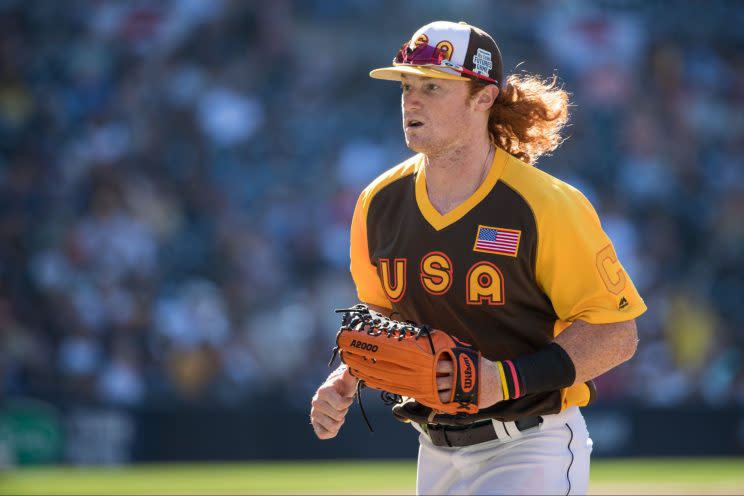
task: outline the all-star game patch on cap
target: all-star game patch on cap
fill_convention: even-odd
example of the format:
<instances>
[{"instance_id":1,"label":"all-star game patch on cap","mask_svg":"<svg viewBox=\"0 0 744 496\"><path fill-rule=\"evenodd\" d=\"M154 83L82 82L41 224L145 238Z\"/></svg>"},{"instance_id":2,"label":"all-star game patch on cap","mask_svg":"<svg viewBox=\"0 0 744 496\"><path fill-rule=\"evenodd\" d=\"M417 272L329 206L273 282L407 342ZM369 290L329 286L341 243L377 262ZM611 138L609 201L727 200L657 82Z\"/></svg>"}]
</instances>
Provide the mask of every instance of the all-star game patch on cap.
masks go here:
<instances>
[{"instance_id":1,"label":"all-star game patch on cap","mask_svg":"<svg viewBox=\"0 0 744 496\"><path fill-rule=\"evenodd\" d=\"M442 79L461 80L474 79L501 86L503 75L502 60L500 50L491 36L482 30L463 22L435 21L424 26L414 33L410 41L404 43L394 59L391 67L375 69L369 73L372 78L388 80L401 80L401 73Z\"/></svg>"}]
</instances>

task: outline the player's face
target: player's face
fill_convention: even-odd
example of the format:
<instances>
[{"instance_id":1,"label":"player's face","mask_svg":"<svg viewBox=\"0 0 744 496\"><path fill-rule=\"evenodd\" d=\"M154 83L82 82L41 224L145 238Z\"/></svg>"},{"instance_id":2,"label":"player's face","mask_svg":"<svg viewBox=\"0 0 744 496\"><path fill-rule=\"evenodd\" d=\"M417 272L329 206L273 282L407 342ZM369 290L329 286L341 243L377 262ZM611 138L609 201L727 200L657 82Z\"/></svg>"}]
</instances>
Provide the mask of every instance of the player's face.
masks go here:
<instances>
[{"instance_id":1,"label":"player's face","mask_svg":"<svg viewBox=\"0 0 744 496\"><path fill-rule=\"evenodd\" d=\"M469 104L470 99L468 85L463 82L409 75L404 74L401 81L402 97L401 101L404 133L407 147L416 152L434 155L443 153L456 147L464 145L476 130L473 112Z\"/></svg>"}]
</instances>

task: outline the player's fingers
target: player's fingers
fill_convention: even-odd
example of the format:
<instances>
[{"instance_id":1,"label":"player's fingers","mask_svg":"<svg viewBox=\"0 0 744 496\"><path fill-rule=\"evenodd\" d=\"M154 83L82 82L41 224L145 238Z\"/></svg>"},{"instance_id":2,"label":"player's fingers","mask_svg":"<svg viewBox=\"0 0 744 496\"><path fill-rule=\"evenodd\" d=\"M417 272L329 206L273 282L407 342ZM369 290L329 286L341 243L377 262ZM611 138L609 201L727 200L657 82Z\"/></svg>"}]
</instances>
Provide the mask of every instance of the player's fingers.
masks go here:
<instances>
[{"instance_id":1,"label":"player's fingers","mask_svg":"<svg viewBox=\"0 0 744 496\"><path fill-rule=\"evenodd\" d=\"M316 436L317 437L322 440L328 439L332 437L334 437L323 428L322 427L313 425L313 430Z\"/></svg>"},{"instance_id":2,"label":"player's fingers","mask_svg":"<svg viewBox=\"0 0 744 496\"><path fill-rule=\"evenodd\" d=\"M340 410L337 409L325 401L319 400L318 402L313 404L311 411L311 416L314 414L327 416L338 421L343 420L348 412L348 407L344 409Z\"/></svg>"},{"instance_id":3,"label":"player's fingers","mask_svg":"<svg viewBox=\"0 0 744 496\"><path fill-rule=\"evenodd\" d=\"M447 375L449 376L445 376L437 377L437 382L438 390L440 391L444 390L448 390L452 388L452 375Z\"/></svg>"},{"instance_id":4,"label":"player's fingers","mask_svg":"<svg viewBox=\"0 0 744 496\"><path fill-rule=\"evenodd\" d=\"M338 411L346 411L350 406L353 402L353 397L344 397L337 394L328 398L328 402L332 407Z\"/></svg>"},{"instance_id":5,"label":"player's fingers","mask_svg":"<svg viewBox=\"0 0 744 496\"><path fill-rule=\"evenodd\" d=\"M331 431L327 429L321 425L316 422L310 422L316 435L320 439L329 439L335 437L339 431Z\"/></svg>"},{"instance_id":6,"label":"player's fingers","mask_svg":"<svg viewBox=\"0 0 744 496\"><path fill-rule=\"evenodd\" d=\"M337 420L323 414L319 414L312 419L313 425L317 425L321 427L327 431L331 433L337 433L343 424L345 420Z\"/></svg>"},{"instance_id":7,"label":"player's fingers","mask_svg":"<svg viewBox=\"0 0 744 496\"><path fill-rule=\"evenodd\" d=\"M438 395L439 393L439 398L442 403L448 403L450 400L451 390L447 389L448 390L439 390Z\"/></svg>"},{"instance_id":8,"label":"player's fingers","mask_svg":"<svg viewBox=\"0 0 744 496\"><path fill-rule=\"evenodd\" d=\"M452 361L448 359L444 360L440 360L437 364L437 375L449 375L453 373L454 367Z\"/></svg>"},{"instance_id":9,"label":"player's fingers","mask_svg":"<svg viewBox=\"0 0 744 496\"><path fill-rule=\"evenodd\" d=\"M320 388L316 394L313 401L317 398L320 401L325 401L337 411L342 411L347 409L353 403L353 397L347 397L340 395L334 388Z\"/></svg>"}]
</instances>

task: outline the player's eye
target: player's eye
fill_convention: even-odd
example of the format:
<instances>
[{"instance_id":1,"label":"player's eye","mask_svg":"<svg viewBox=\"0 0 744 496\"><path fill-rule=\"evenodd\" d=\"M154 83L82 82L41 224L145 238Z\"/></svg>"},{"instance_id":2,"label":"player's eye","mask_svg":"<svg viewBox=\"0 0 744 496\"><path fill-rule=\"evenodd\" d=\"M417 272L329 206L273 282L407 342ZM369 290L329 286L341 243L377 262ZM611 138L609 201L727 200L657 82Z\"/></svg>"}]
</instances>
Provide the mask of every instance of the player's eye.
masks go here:
<instances>
[{"instance_id":1,"label":"player's eye","mask_svg":"<svg viewBox=\"0 0 744 496\"><path fill-rule=\"evenodd\" d=\"M427 91L431 92L435 91L439 89L439 85L438 85L435 83L427 83L426 88Z\"/></svg>"},{"instance_id":2,"label":"player's eye","mask_svg":"<svg viewBox=\"0 0 744 496\"><path fill-rule=\"evenodd\" d=\"M408 83L402 83L401 86L401 90L404 92L406 92L410 90L410 84Z\"/></svg>"}]
</instances>

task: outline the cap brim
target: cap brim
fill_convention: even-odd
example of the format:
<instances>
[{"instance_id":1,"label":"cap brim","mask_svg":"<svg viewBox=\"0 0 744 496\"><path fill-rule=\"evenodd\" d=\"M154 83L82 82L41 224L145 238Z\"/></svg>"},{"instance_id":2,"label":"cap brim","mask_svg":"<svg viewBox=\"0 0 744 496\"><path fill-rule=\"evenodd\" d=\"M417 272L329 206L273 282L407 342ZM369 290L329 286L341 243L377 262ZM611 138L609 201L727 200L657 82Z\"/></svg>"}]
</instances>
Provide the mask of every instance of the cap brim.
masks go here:
<instances>
[{"instance_id":1,"label":"cap brim","mask_svg":"<svg viewBox=\"0 0 744 496\"><path fill-rule=\"evenodd\" d=\"M400 66L394 66L372 70L369 74L372 78L385 80L400 81L402 74L407 74L426 77L462 81L468 81L468 78L430 68L430 67L402 65Z\"/></svg>"}]
</instances>

